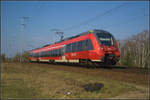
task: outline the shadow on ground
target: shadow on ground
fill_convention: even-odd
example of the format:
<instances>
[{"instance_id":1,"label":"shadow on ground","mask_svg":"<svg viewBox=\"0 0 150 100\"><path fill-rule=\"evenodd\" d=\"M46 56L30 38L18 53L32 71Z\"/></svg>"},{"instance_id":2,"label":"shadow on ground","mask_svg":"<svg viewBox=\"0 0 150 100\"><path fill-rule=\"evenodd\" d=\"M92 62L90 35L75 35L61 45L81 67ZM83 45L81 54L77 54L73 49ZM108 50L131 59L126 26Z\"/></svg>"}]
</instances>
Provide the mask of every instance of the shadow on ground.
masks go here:
<instances>
[{"instance_id":1,"label":"shadow on ground","mask_svg":"<svg viewBox=\"0 0 150 100\"><path fill-rule=\"evenodd\" d=\"M113 65L106 65L102 64L96 65L85 65L87 64L84 65L72 63L46 63L48 62L44 63L46 62L42 63L44 62L40 62L38 63L46 64L59 65L65 65L69 67L69 66L74 67L80 67L92 69L97 69L101 68L106 69L126 69L127 67L127 66Z\"/></svg>"}]
</instances>

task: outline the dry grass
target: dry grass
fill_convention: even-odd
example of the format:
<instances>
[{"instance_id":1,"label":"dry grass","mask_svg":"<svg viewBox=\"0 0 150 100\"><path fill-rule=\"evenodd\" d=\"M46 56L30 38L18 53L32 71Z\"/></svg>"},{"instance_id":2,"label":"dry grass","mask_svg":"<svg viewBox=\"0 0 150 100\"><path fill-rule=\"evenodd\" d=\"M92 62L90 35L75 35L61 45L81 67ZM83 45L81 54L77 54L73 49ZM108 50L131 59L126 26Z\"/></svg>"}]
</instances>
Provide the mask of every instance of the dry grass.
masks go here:
<instances>
[{"instance_id":1,"label":"dry grass","mask_svg":"<svg viewBox=\"0 0 150 100\"><path fill-rule=\"evenodd\" d=\"M132 83L129 83L129 81L125 81L115 80L112 78L107 78L110 77L108 73L108 77L105 73L98 74L98 73L95 69L90 69L76 68L67 67L54 65L42 64L30 64L10 63L3 63L2 66L2 74L1 72L2 78L2 98L111 98L116 97L120 95L122 95L128 92L136 93L136 92L144 94L144 97L142 94L141 98L148 98L148 89L147 85L141 86L139 86L143 88L140 88ZM87 91L82 86L89 83L92 84L96 83L100 83L104 85L105 86L100 89L102 90L91 91L93 92ZM94 72L95 71L96 75L90 74Z\"/></svg>"}]
</instances>

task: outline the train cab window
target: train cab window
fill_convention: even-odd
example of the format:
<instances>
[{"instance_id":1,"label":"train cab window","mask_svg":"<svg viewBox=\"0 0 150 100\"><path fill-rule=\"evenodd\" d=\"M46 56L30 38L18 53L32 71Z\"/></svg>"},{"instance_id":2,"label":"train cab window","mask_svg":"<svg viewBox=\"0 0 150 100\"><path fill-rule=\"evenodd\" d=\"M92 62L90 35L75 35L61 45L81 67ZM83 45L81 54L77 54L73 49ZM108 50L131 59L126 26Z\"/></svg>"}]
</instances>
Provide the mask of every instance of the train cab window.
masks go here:
<instances>
[{"instance_id":1,"label":"train cab window","mask_svg":"<svg viewBox=\"0 0 150 100\"><path fill-rule=\"evenodd\" d=\"M112 38L111 34L103 33L97 33L97 36L101 43L102 44L107 46L111 46L113 44L111 38L112 40Z\"/></svg>"}]
</instances>

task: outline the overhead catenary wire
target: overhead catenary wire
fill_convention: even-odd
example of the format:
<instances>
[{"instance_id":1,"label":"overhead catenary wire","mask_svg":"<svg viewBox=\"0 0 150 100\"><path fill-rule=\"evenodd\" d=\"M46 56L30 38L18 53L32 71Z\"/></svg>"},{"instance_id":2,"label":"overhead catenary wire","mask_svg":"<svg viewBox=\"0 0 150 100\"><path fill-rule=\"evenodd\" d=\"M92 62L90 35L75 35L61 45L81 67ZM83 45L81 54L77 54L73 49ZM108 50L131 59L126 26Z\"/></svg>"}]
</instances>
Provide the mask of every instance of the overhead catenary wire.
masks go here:
<instances>
[{"instance_id":1,"label":"overhead catenary wire","mask_svg":"<svg viewBox=\"0 0 150 100\"><path fill-rule=\"evenodd\" d=\"M129 3L124 3L120 5L110 9L105 12L101 14L96 15L96 16L85 21L78 24L72 26L63 30L63 31L70 30L74 28L79 27L82 25L87 25L89 23L102 17L109 13L111 13L111 12L116 10L122 7L123 7Z\"/></svg>"},{"instance_id":2,"label":"overhead catenary wire","mask_svg":"<svg viewBox=\"0 0 150 100\"><path fill-rule=\"evenodd\" d=\"M112 24L105 27L110 27L108 28L113 27L114 27L126 24L130 23L142 17L148 17L148 15L144 15L140 16L136 16L130 19L125 21L125 23L120 22L122 23Z\"/></svg>"}]
</instances>

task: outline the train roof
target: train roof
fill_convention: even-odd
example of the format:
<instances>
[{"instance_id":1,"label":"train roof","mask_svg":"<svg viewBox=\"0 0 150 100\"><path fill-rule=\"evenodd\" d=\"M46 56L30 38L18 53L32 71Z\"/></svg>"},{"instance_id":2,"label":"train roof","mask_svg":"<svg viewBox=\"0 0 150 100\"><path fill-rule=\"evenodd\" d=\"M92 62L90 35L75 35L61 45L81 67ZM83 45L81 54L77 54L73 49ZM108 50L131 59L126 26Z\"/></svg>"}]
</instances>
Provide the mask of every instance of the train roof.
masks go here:
<instances>
[{"instance_id":1,"label":"train roof","mask_svg":"<svg viewBox=\"0 0 150 100\"><path fill-rule=\"evenodd\" d=\"M53 43L54 44L62 42L68 40L81 36L89 33L89 32L96 33L96 32L103 33L101 32L111 34L107 31L98 29L94 29L94 30L87 31L87 32L83 32L77 35L70 37L64 39L57 42ZM52 45L52 44L47 44L41 47L30 50L30 51L38 49Z\"/></svg>"},{"instance_id":2,"label":"train roof","mask_svg":"<svg viewBox=\"0 0 150 100\"><path fill-rule=\"evenodd\" d=\"M108 33L109 33L109 32L102 30L95 29L93 30L92 30L85 32L79 34L68 38L66 38L60 41L59 41L55 43L59 43L63 41L70 40L70 39L78 37L83 35L88 34L88 33L93 31L94 34L94 32L98 32L102 33L100 32Z\"/></svg>"}]
</instances>

